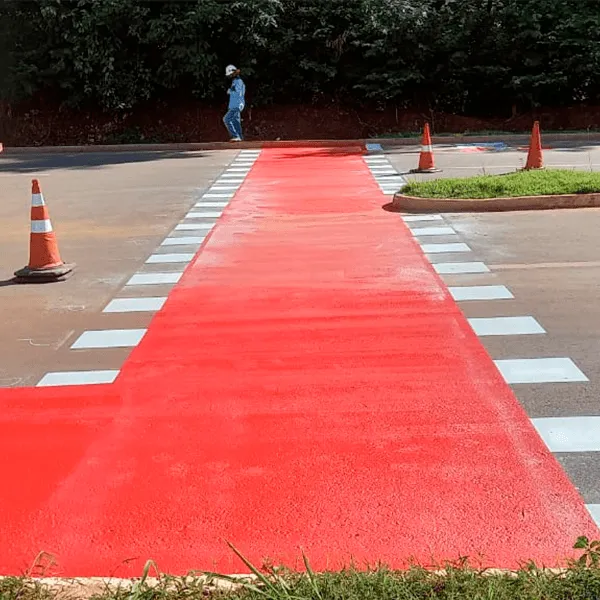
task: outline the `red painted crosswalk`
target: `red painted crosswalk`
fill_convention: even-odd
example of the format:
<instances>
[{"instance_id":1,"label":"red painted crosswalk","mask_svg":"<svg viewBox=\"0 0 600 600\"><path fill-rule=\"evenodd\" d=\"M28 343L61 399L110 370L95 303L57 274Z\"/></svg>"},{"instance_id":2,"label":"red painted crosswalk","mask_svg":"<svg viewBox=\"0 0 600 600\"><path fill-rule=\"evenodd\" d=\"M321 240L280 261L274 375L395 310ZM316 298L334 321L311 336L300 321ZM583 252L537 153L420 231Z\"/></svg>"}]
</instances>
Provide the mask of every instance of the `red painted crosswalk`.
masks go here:
<instances>
[{"instance_id":1,"label":"red painted crosswalk","mask_svg":"<svg viewBox=\"0 0 600 600\"><path fill-rule=\"evenodd\" d=\"M385 201L357 151L336 152L325 149L265 150L224 216L161 310L113 385L0 391L0 443L3 483L0 487L0 573L14 573L27 566L41 549L55 555L62 575L137 575L149 557L163 570L180 573L192 569L243 570L224 543L228 539L257 563L266 558L295 566L303 548L317 569L382 560L399 567L412 557L425 562L469 555L490 566L515 567L522 558L553 564L569 555L576 536L597 533L578 495L544 445L442 283L397 215L381 210Z\"/></svg>"}]
</instances>

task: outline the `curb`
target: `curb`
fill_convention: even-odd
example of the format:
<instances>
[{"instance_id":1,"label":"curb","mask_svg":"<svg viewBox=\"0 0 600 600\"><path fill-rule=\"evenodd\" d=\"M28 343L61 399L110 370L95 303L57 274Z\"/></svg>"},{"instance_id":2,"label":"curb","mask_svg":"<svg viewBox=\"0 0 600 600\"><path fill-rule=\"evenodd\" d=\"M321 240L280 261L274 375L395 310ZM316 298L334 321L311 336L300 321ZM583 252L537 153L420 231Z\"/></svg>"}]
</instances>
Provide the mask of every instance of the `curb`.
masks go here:
<instances>
[{"instance_id":1,"label":"curb","mask_svg":"<svg viewBox=\"0 0 600 600\"><path fill-rule=\"evenodd\" d=\"M600 193L578 194L547 196L535 196L492 198L484 199L455 199L425 198L409 196L398 193L394 195L392 203L387 209L394 212L424 213L492 212L525 211L600 207Z\"/></svg>"},{"instance_id":2,"label":"curb","mask_svg":"<svg viewBox=\"0 0 600 600\"><path fill-rule=\"evenodd\" d=\"M67 146L50 146L4 147L4 155L76 153L129 152L179 152L210 151L236 149L288 148L303 147L333 147L364 146L368 144L378 144L391 148L398 147L419 146L419 136L407 138L381 138L336 140L294 140L243 142L234 144L230 142L209 142L158 144L129 144L107 145ZM519 134L470 136L458 135L434 136L431 141L435 145L441 145L469 143L482 143L498 141L519 143L529 141L529 134ZM562 134L544 134L544 140L552 142L569 141L577 141L600 142L600 133L566 133Z\"/></svg>"}]
</instances>

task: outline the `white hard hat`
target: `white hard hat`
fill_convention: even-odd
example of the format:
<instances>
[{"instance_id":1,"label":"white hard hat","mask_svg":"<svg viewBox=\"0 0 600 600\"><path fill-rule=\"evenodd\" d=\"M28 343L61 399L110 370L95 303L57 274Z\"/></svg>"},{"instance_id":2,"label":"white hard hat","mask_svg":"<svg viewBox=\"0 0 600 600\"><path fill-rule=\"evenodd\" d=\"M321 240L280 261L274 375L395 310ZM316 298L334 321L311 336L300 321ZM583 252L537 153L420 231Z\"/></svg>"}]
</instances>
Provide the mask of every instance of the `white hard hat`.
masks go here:
<instances>
[{"instance_id":1,"label":"white hard hat","mask_svg":"<svg viewBox=\"0 0 600 600\"><path fill-rule=\"evenodd\" d=\"M228 76L234 73L238 69L233 65L231 64L226 67L225 72L226 76Z\"/></svg>"}]
</instances>

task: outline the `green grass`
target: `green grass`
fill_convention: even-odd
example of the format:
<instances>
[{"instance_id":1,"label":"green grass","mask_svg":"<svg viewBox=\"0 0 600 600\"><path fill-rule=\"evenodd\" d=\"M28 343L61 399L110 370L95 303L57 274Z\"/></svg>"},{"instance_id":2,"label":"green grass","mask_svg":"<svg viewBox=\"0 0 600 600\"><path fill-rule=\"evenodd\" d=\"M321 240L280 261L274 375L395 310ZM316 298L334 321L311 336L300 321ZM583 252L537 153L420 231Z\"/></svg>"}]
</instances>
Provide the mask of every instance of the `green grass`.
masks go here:
<instances>
[{"instance_id":1,"label":"green grass","mask_svg":"<svg viewBox=\"0 0 600 600\"><path fill-rule=\"evenodd\" d=\"M357 569L351 568L336 572L314 573L304 556L305 569L302 574L275 567L256 568L231 545L231 548L254 576L243 581L209 573L179 577L160 575L151 580L150 575L157 571L156 565L150 561L146 564L140 579L111 586L93 583L87 587L83 582L75 582L69 588L25 577L0 578L0 600L130 600L397 600L589 600L600 599L600 542L581 537L574 546L582 551L581 557L568 568L560 572L539 569L532 564L526 565L516 572L506 573L478 570L470 567L465 559L436 572L417 567L404 571L393 571L383 567Z\"/></svg>"},{"instance_id":2,"label":"green grass","mask_svg":"<svg viewBox=\"0 0 600 600\"><path fill-rule=\"evenodd\" d=\"M404 572L396 572L383 568L368 571L348 570L337 572L308 575L293 573L280 573L275 577L271 576L271 586L256 582L244 584L233 590L220 589L202 579L191 577L163 577L157 582L147 581L137 582L133 586L103 587L91 594L75 585L69 590L53 588L49 585L19 578L0 580L0 599L5 600L59 600L87 598L91 600L332 600L541 600L590 600L600 598L600 569L574 568L564 574L549 573L531 567L515 574L486 574L476 570L464 568L449 569L443 574L436 574L417 568Z\"/></svg>"},{"instance_id":3,"label":"green grass","mask_svg":"<svg viewBox=\"0 0 600 600\"><path fill-rule=\"evenodd\" d=\"M446 179L438 179L425 182L411 182L403 188L402 193L409 196L428 198L473 199L483 199L487 198L550 195L571 194L578 194L600 192L600 172L590 172L567 170L534 170L532 171L520 171L503 175L486 175L466 178Z\"/></svg>"}]
</instances>

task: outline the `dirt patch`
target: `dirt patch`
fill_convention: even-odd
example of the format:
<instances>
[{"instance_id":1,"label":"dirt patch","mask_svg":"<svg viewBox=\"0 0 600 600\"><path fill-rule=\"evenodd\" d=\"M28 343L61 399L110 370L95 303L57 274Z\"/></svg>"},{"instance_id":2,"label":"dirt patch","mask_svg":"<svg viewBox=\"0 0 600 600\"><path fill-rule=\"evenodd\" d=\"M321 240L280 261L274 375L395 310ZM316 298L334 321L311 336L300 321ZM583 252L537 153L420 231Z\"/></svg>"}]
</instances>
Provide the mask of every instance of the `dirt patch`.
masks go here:
<instances>
[{"instance_id":1,"label":"dirt patch","mask_svg":"<svg viewBox=\"0 0 600 600\"><path fill-rule=\"evenodd\" d=\"M561 109L546 109L507 120L502 118L480 118L442 113L425 113L413 110L398 110L392 107L383 110L347 108L333 105L323 106L301 106L250 108L244 113L244 127L247 140L363 139L373 137L418 134L426 120L430 122L434 133L459 133L485 131L529 132L533 119L540 119L545 131L600 129L600 107L577 107ZM113 114L26 107L11 107L0 104L0 140L7 146L24 146L141 143L177 143L226 141L227 135L222 123L223 109L197 104L179 105L157 103L152 106L126 114Z\"/></svg>"}]
</instances>

